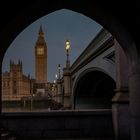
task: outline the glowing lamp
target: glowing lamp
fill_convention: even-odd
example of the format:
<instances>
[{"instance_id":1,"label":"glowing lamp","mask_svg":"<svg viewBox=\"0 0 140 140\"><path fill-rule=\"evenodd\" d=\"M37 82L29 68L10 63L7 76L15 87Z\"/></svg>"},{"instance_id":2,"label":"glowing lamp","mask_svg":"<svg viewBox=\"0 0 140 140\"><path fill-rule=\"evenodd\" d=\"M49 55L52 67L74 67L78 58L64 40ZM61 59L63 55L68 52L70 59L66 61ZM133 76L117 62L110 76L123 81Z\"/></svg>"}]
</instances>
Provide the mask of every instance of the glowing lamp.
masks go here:
<instances>
[{"instance_id":1,"label":"glowing lamp","mask_svg":"<svg viewBox=\"0 0 140 140\"><path fill-rule=\"evenodd\" d=\"M67 52L70 48L70 44L69 40L66 40L66 50Z\"/></svg>"}]
</instances>

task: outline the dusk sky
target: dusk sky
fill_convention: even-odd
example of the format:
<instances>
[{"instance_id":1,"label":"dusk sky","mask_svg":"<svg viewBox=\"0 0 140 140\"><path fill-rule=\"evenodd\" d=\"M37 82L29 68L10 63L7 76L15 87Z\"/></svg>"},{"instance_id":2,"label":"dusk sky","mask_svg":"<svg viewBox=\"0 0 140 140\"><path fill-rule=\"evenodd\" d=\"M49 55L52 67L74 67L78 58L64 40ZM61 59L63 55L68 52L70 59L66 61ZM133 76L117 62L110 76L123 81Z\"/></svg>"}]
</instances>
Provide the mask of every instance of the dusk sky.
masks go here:
<instances>
[{"instance_id":1,"label":"dusk sky","mask_svg":"<svg viewBox=\"0 0 140 140\"><path fill-rule=\"evenodd\" d=\"M30 25L17 36L10 46L5 55L2 68L3 72L5 71L9 71L9 67L10 59L16 62L17 64L18 60L22 60L23 64L23 73L26 75L30 73L31 77L35 78L34 74L35 70L34 55L34 49L38 36L38 32L41 24L45 35L45 37L46 43L48 47L48 63L47 67L48 71L47 76L48 74L48 81L51 82L55 79L55 75L57 72L57 67L59 63L63 69L64 65L65 66L66 57L65 46L65 41L69 38L71 45L70 53L70 57L71 65L81 53L88 45L102 28L102 26L97 23L93 20L83 15L69 10L63 9L49 14L39 19Z\"/></svg>"}]
</instances>

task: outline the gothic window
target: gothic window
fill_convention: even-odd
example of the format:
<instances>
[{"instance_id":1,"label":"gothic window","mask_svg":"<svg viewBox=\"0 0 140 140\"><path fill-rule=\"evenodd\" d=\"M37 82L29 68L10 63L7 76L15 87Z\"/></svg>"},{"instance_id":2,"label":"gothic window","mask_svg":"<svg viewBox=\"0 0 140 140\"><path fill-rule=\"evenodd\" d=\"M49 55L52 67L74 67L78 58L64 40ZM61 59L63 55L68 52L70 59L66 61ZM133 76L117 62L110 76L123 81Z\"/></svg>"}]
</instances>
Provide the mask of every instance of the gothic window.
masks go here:
<instances>
[{"instance_id":1,"label":"gothic window","mask_svg":"<svg viewBox=\"0 0 140 140\"><path fill-rule=\"evenodd\" d=\"M7 81L7 85L9 88L9 81Z\"/></svg>"},{"instance_id":2,"label":"gothic window","mask_svg":"<svg viewBox=\"0 0 140 140\"><path fill-rule=\"evenodd\" d=\"M5 82L3 82L3 87L5 87Z\"/></svg>"},{"instance_id":3,"label":"gothic window","mask_svg":"<svg viewBox=\"0 0 140 140\"><path fill-rule=\"evenodd\" d=\"M16 95L17 93L17 91L15 87L13 90L13 94Z\"/></svg>"}]
</instances>

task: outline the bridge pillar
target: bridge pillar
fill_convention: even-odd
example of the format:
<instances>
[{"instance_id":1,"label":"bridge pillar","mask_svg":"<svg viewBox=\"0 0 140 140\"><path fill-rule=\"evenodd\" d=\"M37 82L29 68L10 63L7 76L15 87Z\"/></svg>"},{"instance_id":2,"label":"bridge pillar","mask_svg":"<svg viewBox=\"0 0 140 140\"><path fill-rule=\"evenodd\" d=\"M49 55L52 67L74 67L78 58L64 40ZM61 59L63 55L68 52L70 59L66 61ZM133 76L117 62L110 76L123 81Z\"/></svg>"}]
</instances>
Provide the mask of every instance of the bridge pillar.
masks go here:
<instances>
[{"instance_id":1,"label":"bridge pillar","mask_svg":"<svg viewBox=\"0 0 140 140\"><path fill-rule=\"evenodd\" d=\"M61 79L57 79L57 102L61 103L62 105L62 100L63 96L62 91L62 84Z\"/></svg>"},{"instance_id":2,"label":"bridge pillar","mask_svg":"<svg viewBox=\"0 0 140 140\"><path fill-rule=\"evenodd\" d=\"M116 72L116 93L112 100L112 107L113 121L115 137L116 140L122 140L126 139L129 140L130 138L130 119L129 102L128 84L128 67L125 54L124 53L122 49L116 40L115 41L115 54Z\"/></svg>"},{"instance_id":3,"label":"bridge pillar","mask_svg":"<svg viewBox=\"0 0 140 140\"><path fill-rule=\"evenodd\" d=\"M63 69L63 73L64 83L64 98L62 99L64 99L63 103L65 104L63 104L65 108L71 108L71 78L70 69L66 67L66 68Z\"/></svg>"}]
</instances>

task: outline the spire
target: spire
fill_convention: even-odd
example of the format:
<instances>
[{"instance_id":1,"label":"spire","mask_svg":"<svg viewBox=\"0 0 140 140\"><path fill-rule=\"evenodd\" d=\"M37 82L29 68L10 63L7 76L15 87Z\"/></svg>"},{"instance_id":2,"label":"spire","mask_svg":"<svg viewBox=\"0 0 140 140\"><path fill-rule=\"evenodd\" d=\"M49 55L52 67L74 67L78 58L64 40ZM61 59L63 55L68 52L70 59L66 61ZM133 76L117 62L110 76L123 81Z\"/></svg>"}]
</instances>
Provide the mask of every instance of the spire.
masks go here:
<instances>
[{"instance_id":1,"label":"spire","mask_svg":"<svg viewBox=\"0 0 140 140\"><path fill-rule=\"evenodd\" d=\"M20 65L20 60L18 60L18 64Z\"/></svg>"},{"instance_id":2,"label":"spire","mask_svg":"<svg viewBox=\"0 0 140 140\"><path fill-rule=\"evenodd\" d=\"M13 65L14 63L15 62L10 59L10 65Z\"/></svg>"},{"instance_id":3,"label":"spire","mask_svg":"<svg viewBox=\"0 0 140 140\"><path fill-rule=\"evenodd\" d=\"M42 27L42 25L40 25L40 27L39 32L43 32Z\"/></svg>"},{"instance_id":4,"label":"spire","mask_svg":"<svg viewBox=\"0 0 140 140\"><path fill-rule=\"evenodd\" d=\"M22 60L20 60L20 65L22 65Z\"/></svg>"},{"instance_id":5,"label":"spire","mask_svg":"<svg viewBox=\"0 0 140 140\"><path fill-rule=\"evenodd\" d=\"M12 64L12 60L10 58L10 67Z\"/></svg>"},{"instance_id":6,"label":"spire","mask_svg":"<svg viewBox=\"0 0 140 140\"><path fill-rule=\"evenodd\" d=\"M38 39L36 43L39 44L45 44L44 32L43 31L42 26L41 24L39 30L38 35Z\"/></svg>"},{"instance_id":7,"label":"spire","mask_svg":"<svg viewBox=\"0 0 140 140\"><path fill-rule=\"evenodd\" d=\"M58 79L62 78L61 77L61 66L62 65L58 64Z\"/></svg>"},{"instance_id":8,"label":"spire","mask_svg":"<svg viewBox=\"0 0 140 140\"><path fill-rule=\"evenodd\" d=\"M19 58L18 63L22 68L22 60L21 61Z\"/></svg>"},{"instance_id":9,"label":"spire","mask_svg":"<svg viewBox=\"0 0 140 140\"><path fill-rule=\"evenodd\" d=\"M30 72L28 75L28 79L30 79Z\"/></svg>"},{"instance_id":10,"label":"spire","mask_svg":"<svg viewBox=\"0 0 140 140\"><path fill-rule=\"evenodd\" d=\"M42 25L40 25L39 34L39 36L44 36L44 31L43 33Z\"/></svg>"}]
</instances>

